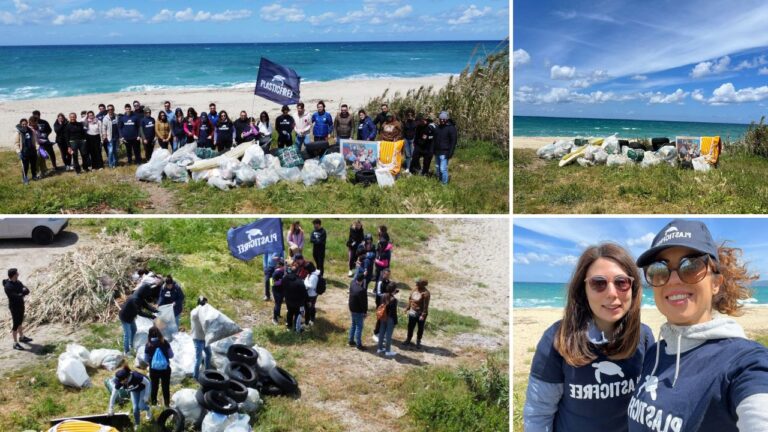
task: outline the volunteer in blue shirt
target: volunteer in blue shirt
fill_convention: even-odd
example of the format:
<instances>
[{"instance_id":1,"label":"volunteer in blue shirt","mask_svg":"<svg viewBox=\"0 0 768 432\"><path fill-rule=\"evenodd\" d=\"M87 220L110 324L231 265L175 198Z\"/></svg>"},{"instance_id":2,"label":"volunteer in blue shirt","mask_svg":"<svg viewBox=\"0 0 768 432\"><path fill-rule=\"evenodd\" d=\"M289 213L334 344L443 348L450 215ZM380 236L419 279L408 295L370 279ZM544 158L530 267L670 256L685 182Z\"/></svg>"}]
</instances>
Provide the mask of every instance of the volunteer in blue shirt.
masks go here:
<instances>
[{"instance_id":1,"label":"volunteer in blue shirt","mask_svg":"<svg viewBox=\"0 0 768 432\"><path fill-rule=\"evenodd\" d=\"M525 432L580 431L627 431L627 406L639 379L646 350L654 343L651 330L640 322L642 286L639 272L628 252L618 245L606 243L588 248L581 255L569 283L564 318L551 326L539 341L532 363L523 415Z\"/></svg>"},{"instance_id":2,"label":"volunteer in blue shirt","mask_svg":"<svg viewBox=\"0 0 768 432\"><path fill-rule=\"evenodd\" d=\"M150 397L151 405L158 405L157 396L160 385L162 385L163 396L165 407L168 408L170 403L170 386L171 368L170 361L174 356L170 343L164 338L161 332L156 326L152 326L148 332L148 341L145 346L144 356L144 360L149 366L149 374L151 385L151 392Z\"/></svg>"},{"instance_id":3,"label":"volunteer in blue shirt","mask_svg":"<svg viewBox=\"0 0 768 432\"><path fill-rule=\"evenodd\" d=\"M217 112L215 103L210 103L209 106L209 111L207 115L207 116L209 120L215 129L219 119L219 115Z\"/></svg>"},{"instance_id":4,"label":"volunteer in blue shirt","mask_svg":"<svg viewBox=\"0 0 768 432\"><path fill-rule=\"evenodd\" d=\"M128 164L131 164L134 157L136 165L141 164L139 134L140 118L137 118L134 112L132 112L130 104L125 104L125 111L124 115L120 116L118 120L118 129L121 139L125 142Z\"/></svg>"},{"instance_id":5,"label":"volunteer in blue shirt","mask_svg":"<svg viewBox=\"0 0 768 432\"><path fill-rule=\"evenodd\" d=\"M140 134L145 154L145 159L148 161L151 157L154 147L156 132L155 128L156 124L156 120L151 115L151 108L144 108L144 116L141 120Z\"/></svg>"},{"instance_id":6,"label":"volunteer in blue shirt","mask_svg":"<svg viewBox=\"0 0 768 432\"><path fill-rule=\"evenodd\" d=\"M187 136L184 130L184 126L186 119L181 108L176 108L173 117L168 117L171 124L171 131L174 139L173 144L173 151L175 152L180 148L187 144Z\"/></svg>"},{"instance_id":7,"label":"volunteer in blue shirt","mask_svg":"<svg viewBox=\"0 0 768 432\"><path fill-rule=\"evenodd\" d=\"M174 312L177 328L180 324L180 317L183 310L185 295L179 284L173 279L171 275L166 276L164 286L160 290L157 303L158 307L167 304L174 304Z\"/></svg>"},{"instance_id":8,"label":"volunteer in blue shirt","mask_svg":"<svg viewBox=\"0 0 768 432\"><path fill-rule=\"evenodd\" d=\"M108 415L114 414L114 405L117 400L120 389L124 389L129 392L132 403L134 422L134 428L138 429L140 422L140 411L146 411L146 417L148 421L151 420L151 410L149 404L149 396L151 384L148 378L139 372L132 371L128 365L125 365L116 371L114 377L110 379L111 396L109 402Z\"/></svg>"},{"instance_id":9,"label":"volunteer in blue shirt","mask_svg":"<svg viewBox=\"0 0 768 432\"><path fill-rule=\"evenodd\" d=\"M654 239L651 247L638 258L637 263L644 271L646 282L652 287L656 306L668 321L661 327L659 341L648 351L642 370L642 379L635 390L628 408L629 431L712 432L751 431L767 431L768 425L768 349L756 342L747 339L743 330L737 322L720 314L741 315L742 301L751 296L750 284L759 277L750 273L741 259L741 249L716 245L704 222L677 219L664 226Z\"/></svg>"},{"instance_id":10,"label":"volunteer in blue shirt","mask_svg":"<svg viewBox=\"0 0 768 432\"><path fill-rule=\"evenodd\" d=\"M331 114L325 111L325 105L322 100L318 102L317 107L318 111L313 114L311 120L313 124L313 132L314 141L326 141L333 130L333 120Z\"/></svg>"}]
</instances>

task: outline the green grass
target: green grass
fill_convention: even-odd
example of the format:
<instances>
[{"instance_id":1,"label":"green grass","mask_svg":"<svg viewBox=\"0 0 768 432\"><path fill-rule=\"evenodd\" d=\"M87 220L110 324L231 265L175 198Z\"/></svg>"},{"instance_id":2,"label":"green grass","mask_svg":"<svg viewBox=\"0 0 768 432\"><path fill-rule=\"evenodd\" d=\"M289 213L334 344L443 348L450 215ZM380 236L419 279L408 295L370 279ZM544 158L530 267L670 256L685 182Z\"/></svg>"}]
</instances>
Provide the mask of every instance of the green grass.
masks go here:
<instances>
[{"instance_id":1,"label":"green grass","mask_svg":"<svg viewBox=\"0 0 768 432\"><path fill-rule=\"evenodd\" d=\"M430 308L427 323L425 330L430 333L434 334L442 332L450 335L454 335L462 333L471 332L480 327L480 321L472 317L466 316L450 311Z\"/></svg>"},{"instance_id":2,"label":"green grass","mask_svg":"<svg viewBox=\"0 0 768 432\"><path fill-rule=\"evenodd\" d=\"M152 203L157 198L158 187L134 180L135 167L123 167L80 175L65 172L24 187L21 182L20 163L14 152L0 152L0 206L5 214L70 212L85 213L166 211L172 213L238 214L247 213L331 213L344 214L441 213L504 214L509 212L509 190L508 161L501 150L489 142L462 140L449 166L451 181L448 186L441 185L435 177L403 176L391 188L365 187L333 178L310 187L298 183L279 183L265 189L251 188L237 188L225 191L210 187L205 182L175 183L165 180L159 186L166 203Z\"/></svg>"},{"instance_id":3,"label":"green grass","mask_svg":"<svg viewBox=\"0 0 768 432\"><path fill-rule=\"evenodd\" d=\"M414 369L408 372L405 380L406 402L408 413L411 417L411 421L416 430L440 432L465 431L499 431L508 430L509 420L509 382L506 365L490 356L480 367L471 369L429 368Z\"/></svg>"},{"instance_id":4,"label":"green grass","mask_svg":"<svg viewBox=\"0 0 768 432\"><path fill-rule=\"evenodd\" d=\"M747 214L768 212L768 184L764 180L764 174L768 166L768 160L741 152L737 154L726 152L721 158L718 168L706 173L676 168L665 164L648 168L636 166L616 167L598 166L586 168L575 165L559 168L556 161L538 160L533 149L519 149L513 151L514 212L518 214L545 213L630 214L706 213Z\"/></svg>"}]
</instances>

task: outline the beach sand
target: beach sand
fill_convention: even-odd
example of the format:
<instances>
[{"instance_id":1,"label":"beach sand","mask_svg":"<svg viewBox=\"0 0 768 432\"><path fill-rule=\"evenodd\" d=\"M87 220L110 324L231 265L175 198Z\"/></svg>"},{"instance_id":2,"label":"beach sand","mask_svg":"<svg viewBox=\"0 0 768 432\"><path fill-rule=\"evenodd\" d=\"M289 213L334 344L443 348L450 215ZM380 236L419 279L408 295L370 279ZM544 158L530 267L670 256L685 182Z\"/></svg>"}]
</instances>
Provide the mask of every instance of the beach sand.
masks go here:
<instances>
[{"instance_id":1,"label":"beach sand","mask_svg":"<svg viewBox=\"0 0 768 432\"><path fill-rule=\"evenodd\" d=\"M521 136L523 137L514 136L512 140L512 149L537 149L551 143L555 142L559 140L573 140L574 137L535 137Z\"/></svg>"},{"instance_id":2,"label":"beach sand","mask_svg":"<svg viewBox=\"0 0 768 432\"><path fill-rule=\"evenodd\" d=\"M29 117L34 109L41 111L42 118L53 124L58 113L76 112L78 116L83 109L96 111L99 103L114 104L117 112L122 113L124 104L137 100L153 109L154 118L165 100L171 100L173 109L180 106L186 112L186 108L192 106L200 113L204 109L207 113L209 102L215 102L219 111L226 110L232 119L236 119L243 108L256 118L261 111L266 110L270 116L270 121L274 126L274 120L280 113L280 105L259 97L254 98L253 88L231 89L167 90L97 94L67 97L0 102L0 150L13 148L14 127L22 117ZM344 103L350 105L350 110L358 110L372 98L380 96L388 88L390 96L398 91L404 94L408 89L417 89L421 86L433 86L435 90L444 87L450 77L443 75L416 78L394 78L367 80L339 80L324 82L306 83L301 86L302 100L310 112L316 111L316 103L320 100L324 100L328 111L334 116L338 113L340 105ZM291 106L291 114L295 114L295 106ZM374 116L378 111L369 115Z\"/></svg>"},{"instance_id":3,"label":"beach sand","mask_svg":"<svg viewBox=\"0 0 768 432\"><path fill-rule=\"evenodd\" d=\"M545 330L556 321L562 318L563 310L558 308L516 308L512 310L513 322L513 345L514 357L513 361L514 375L518 378L525 376L530 372L530 365L538 342ZM768 332L768 307L751 307L745 309L744 315L740 317L733 317L744 329L748 337L753 337L756 333ZM643 322L651 328L656 338L661 326L666 320L656 308L643 308L641 313Z\"/></svg>"}]
</instances>

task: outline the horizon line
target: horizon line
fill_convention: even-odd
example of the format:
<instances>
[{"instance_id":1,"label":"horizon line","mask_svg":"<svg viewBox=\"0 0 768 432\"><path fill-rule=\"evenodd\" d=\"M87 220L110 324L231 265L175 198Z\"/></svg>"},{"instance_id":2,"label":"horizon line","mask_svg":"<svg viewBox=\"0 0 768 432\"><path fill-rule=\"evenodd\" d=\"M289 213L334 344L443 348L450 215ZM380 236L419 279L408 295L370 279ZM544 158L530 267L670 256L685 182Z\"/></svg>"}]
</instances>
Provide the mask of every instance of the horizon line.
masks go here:
<instances>
[{"instance_id":1,"label":"horizon line","mask_svg":"<svg viewBox=\"0 0 768 432\"><path fill-rule=\"evenodd\" d=\"M662 122L685 123L693 123L716 124L749 125L751 124L749 123L715 122L711 121L701 121L679 120L646 119L648 118L639 119L617 118L586 117L553 116L541 115L532 115L516 114L512 117L531 117L552 118L575 119L600 120L634 121L657 121Z\"/></svg>"},{"instance_id":2,"label":"horizon line","mask_svg":"<svg viewBox=\"0 0 768 432\"><path fill-rule=\"evenodd\" d=\"M11 47L61 47L84 46L102 47L107 46L152 46L195 45L226 45L249 44L259 45L308 44L314 44L318 45L327 44L337 44L341 43L350 44L390 44L394 42L399 43L422 43L445 42L491 42L500 43L507 40L505 37L501 39L453 40L454 39L438 40L398 40L382 41L378 40L364 41L325 41L321 42L307 41L277 42L199 42L179 43L175 42L169 43L145 43L141 44L133 43L128 43L88 44L84 43L80 44L41 44L33 45L29 44L11 45L0 45L0 48Z\"/></svg>"}]
</instances>

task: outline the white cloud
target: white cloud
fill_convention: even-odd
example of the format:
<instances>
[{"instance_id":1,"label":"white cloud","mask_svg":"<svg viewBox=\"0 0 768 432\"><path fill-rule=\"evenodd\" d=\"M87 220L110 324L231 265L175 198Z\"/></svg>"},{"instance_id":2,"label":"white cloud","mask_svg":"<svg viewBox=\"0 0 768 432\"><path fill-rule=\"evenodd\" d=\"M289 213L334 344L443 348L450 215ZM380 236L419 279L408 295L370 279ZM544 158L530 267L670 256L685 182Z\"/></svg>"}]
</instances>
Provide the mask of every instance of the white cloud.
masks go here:
<instances>
[{"instance_id":1,"label":"white cloud","mask_svg":"<svg viewBox=\"0 0 768 432\"><path fill-rule=\"evenodd\" d=\"M468 24L491 13L493 8L487 6L480 10L476 5L472 4L466 9L465 9L460 17L456 19L449 19L447 22L452 25L457 25Z\"/></svg>"},{"instance_id":2,"label":"white cloud","mask_svg":"<svg viewBox=\"0 0 768 432\"><path fill-rule=\"evenodd\" d=\"M210 20L217 22L229 21L248 18L252 15L251 11L246 9L234 10L228 10L228 9L222 12L213 14L210 16Z\"/></svg>"},{"instance_id":3,"label":"white cloud","mask_svg":"<svg viewBox=\"0 0 768 432\"><path fill-rule=\"evenodd\" d=\"M336 23L345 24L356 22L363 22L376 24L381 23L381 19L377 16L377 12L374 6L364 5L362 10L358 10L349 12L345 15L336 19ZM372 21L378 21L375 23Z\"/></svg>"},{"instance_id":4,"label":"white cloud","mask_svg":"<svg viewBox=\"0 0 768 432\"><path fill-rule=\"evenodd\" d=\"M705 101L705 97L702 90L700 89L695 89L691 94L691 98L696 101L701 102Z\"/></svg>"},{"instance_id":5,"label":"white cloud","mask_svg":"<svg viewBox=\"0 0 768 432\"><path fill-rule=\"evenodd\" d=\"M320 15L315 16L311 16L307 18L307 22L313 25L318 25L328 23L333 20L336 16L336 14L332 12L327 12Z\"/></svg>"},{"instance_id":6,"label":"white cloud","mask_svg":"<svg viewBox=\"0 0 768 432\"><path fill-rule=\"evenodd\" d=\"M143 19L144 17L138 10L134 9L127 10L127 9L121 7L117 7L109 10L103 14L107 19L121 19L128 20L134 22L138 21Z\"/></svg>"},{"instance_id":7,"label":"white cloud","mask_svg":"<svg viewBox=\"0 0 768 432\"><path fill-rule=\"evenodd\" d=\"M689 75L694 78L699 78L710 75L717 75L728 71L729 69L731 58L726 55L715 62L709 61L701 62L696 65Z\"/></svg>"},{"instance_id":8,"label":"white cloud","mask_svg":"<svg viewBox=\"0 0 768 432\"><path fill-rule=\"evenodd\" d=\"M530 62L530 56L528 52L523 49L513 50L513 68L524 65Z\"/></svg>"},{"instance_id":9,"label":"white cloud","mask_svg":"<svg viewBox=\"0 0 768 432\"><path fill-rule=\"evenodd\" d=\"M576 71L575 67L553 65L550 71L550 78L554 80L569 80L575 77L574 76Z\"/></svg>"},{"instance_id":10,"label":"white cloud","mask_svg":"<svg viewBox=\"0 0 768 432\"><path fill-rule=\"evenodd\" d=\"M156 23L165 22L169 21L173 19L174 15L173 11L172 11L168 9L163 9L155 15L150 21L150 23Z\"/></svg>"},{"instance_id":11,"label":"white cloud","mask_svg":"<svg viewBox=\"0 0 768 432\"><path fill-rule=\"evenodd\" d=\"M0 11L0 24L6 25L10 25L19 24L18 19L11 13L6 11L2 11L1 13Z\"/></svg>"},{"instance_id":12,"label":"white cloud","mask_svg":"<svg viewBox=\"0 0 768 432\"><path fill-rule=\"evenodd\" d=\"M749 87L738 90L737 91L731 82L725 83L713 91L713 96L707 100L707 103L718 105L737 103L756 102L768 99L768 86L754 87Z\"/></svg>"},{"instance_id":13,"label":"white cloud","mask_svg":"<svg viewBox=\"0 0 768 432\"><path fill-rule=\"evenodd\" d=\"M529 252L525 253L513 254L513 263L526 265L534 263L545 263L552 267L563 266L572 266L576 264L578 260L578 257L573 255L565 255L556 257L548 254L542 254L534 252Z\"/></svg>"},{"instance_id":14,"label":"white cloud","mask_svg":"<svg viewBox=\"0 0 768 432\"><path fill-rule=\"evenodd\" d=\"M260 9L260 17L268 21L276 21L299 22L304 20L306 16L302 9L295 7L288 7L275 3L265 6Z\"/></svg>"},{"instance_id":15,"label":"white cloud","mask_svg":"<svg viewBox=\"0 0 768 432\"><path fill-rule=\"evenodd\" d=\"M758 74L761 75L768 75L768 67L763 67L758 70Z\"/></svg>"},{"instance_id":16,"label":"white cloud","mask_svg":"<svg viewBox=\"0 0 768 432\"><path fill-rule=\"evenodd\" d=\"M647 80L647 76L638 74L631 77L632 80L640 81L644 81Z\"/></svg>"},{"instance_id":17,"label":"white cloud","mask_svg":"<svg viewBox=\"0 0 768 432\"><path fill-rule=\"evenodd\" d=\"M582 79L579 79L575 80L570 83L570 87L575 88L586 88L590 86L590 82L588 80Z\"/></svg>"},{"instance_id":18,"label":"white cloud","mask_svg":"<svg viewBox=\"0 0 768 432\"><path fill-rule=\"evenodd\" d=\"M407 16L413 11L413 7L410 5L406 5L397 9L392 13L387 15L389 16L387 17L394 18L402 18Z\"/></svg>"},{"instance_id":19,"label":"white cloud","mask_svg":"<svg viewBox=\"0 0 768 432\"><path fill-rule=\"evenodd\" d=\"M170 21L185 22L193 21L198 22L208 21L221 22L247 18L251 16L252 12L246 9L236 10L226 10L222 12L214 13L200 10L196 12L190 8L178 11L164 9L157 13L150 21L150 23L158 23Z\"/></svg>"},{"instance_id":20,"label":"white cloud","mask_svg":"<svg viewBox=\"0 0 768 432\"><path fill-rule=\"evenodd\" d=\"M614 18L605 14L593 13L584 13L578 12L574 10L562 11L564 10L559 10L554 12L555 15L565 20L572 20L577 18L610 23L619 23Z\"/></svg>"},{"instance_id":21,"label":"white cloud","mask_svg":"<svg viewBox=\"0 0 768 432\"><path fill-rule=\"evenodd\" d=\"M572 266L576 265L578 261L578 257L573 255L566 255L560 257L553 261L550 265L555 266Z\"/></svg>"},{"instance_id":22,"label":"white cloud","mask_svg":"<svg viewBox=\"0 0 768 432\"><path fill-rule=\"evenodd\" d=\"M768 64L768 60L767 60L765 55L761 55L760 57L755 57L750 61L744 60L737 65L733 70L737 71L745 69L753 69Z\"/></svg>"},{"instance_id":23,"label":"white cloud","mask_svg":"<svg viewBox=\"0 0 768 432\"><path fill-rule=\"evenodd\" d=\"M56 16L52 22L53 25L78 24L87 22L92 21L96 18L96 13L94 9L90 8L86 9L76 9L72 11L69 15L60 15Z\"/></svg>"},{"instance_id":24,"label":"white cloud","mask_svg":"<svg viewBox=\"0 0 768 432\"><path fill-rule=\"evenodd\" d=\"M651 243L655 237L655 233L649 232L644 235L640 237L627 239L626 244L631 247L637 246L646 247L650 247Z\"/></svg>"},{"instance_id":25,"label":"white cloud","mask_svg":"<svg viewBox=\"0 0 768 432\"><path fill-rule=\"evenodd\" d=\"M23 13L28 11L29 9L29 5L20 0L14 0L13 2L17 13Z\"/></svg>"},{"instance_id":26,"label":"white cloud","mask_svg":"<svg viewBox=\"0 0 768 432\"><path fill-rule=\"evenodd\" d=\"M659 92L653 93L647 93L648 101L651 104L662 104L681 103L689 94L689 92L686 92L679 88L676 91L670 94L664 94Z\"/></svg>"},{"instance_id":27,"label":"white cloud","mask_svg":"<svg viewBox=\"0 0 768 432\"><path fill-rule=\"evenodd\" d=\"M526 103L537 104L583 103L592 104L611 102L619 102L638 99L638 95L617 94L613 92L594 91L589 93L584 93L573 91L567 88L558 87L552 88L542 93L533 88L527 86L523 86L518 89L515 94L517 101Z\"/></svg>"}]
</instances>

